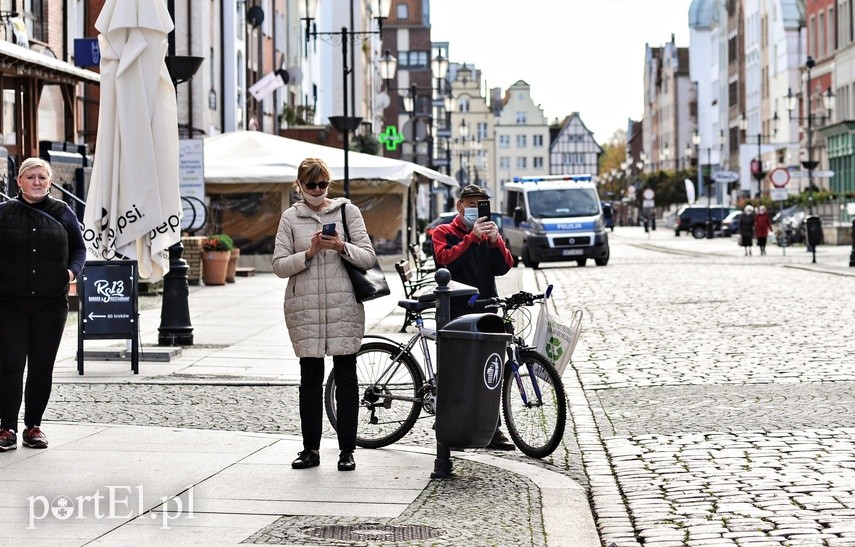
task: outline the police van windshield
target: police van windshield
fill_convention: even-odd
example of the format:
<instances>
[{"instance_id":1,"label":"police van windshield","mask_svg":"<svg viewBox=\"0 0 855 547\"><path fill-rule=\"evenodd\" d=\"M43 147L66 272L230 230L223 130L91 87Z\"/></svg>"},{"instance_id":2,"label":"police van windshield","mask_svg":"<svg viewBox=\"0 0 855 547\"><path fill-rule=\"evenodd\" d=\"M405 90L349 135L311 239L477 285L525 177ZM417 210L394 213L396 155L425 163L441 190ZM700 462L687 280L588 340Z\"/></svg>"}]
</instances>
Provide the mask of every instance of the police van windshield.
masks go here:
<instances>
[{"instance_id":1,"label":"police van windshield","mask_svg":"<svg viewBox=\"0 0 855 547\"><path fill-rule=\"evenodd\" d=\"M588 216L599 215L599 199L595 191L591 189L578 188L566 189L560 189L540 190L527 193L531 215L538 218L554 218Z\"/></svg>"}]
</instances>

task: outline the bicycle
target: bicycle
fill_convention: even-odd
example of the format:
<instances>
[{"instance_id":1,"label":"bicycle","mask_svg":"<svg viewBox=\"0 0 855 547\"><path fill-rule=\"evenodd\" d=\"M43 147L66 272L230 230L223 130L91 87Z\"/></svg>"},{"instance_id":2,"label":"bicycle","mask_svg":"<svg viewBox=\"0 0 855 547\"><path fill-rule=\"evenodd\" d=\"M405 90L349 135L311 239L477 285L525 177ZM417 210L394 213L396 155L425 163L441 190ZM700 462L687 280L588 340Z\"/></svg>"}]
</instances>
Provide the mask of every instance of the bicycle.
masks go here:
<instances>
[{"instance_id":1,"label":"bicycle","mask_svg":"<svg viewBox=\"0 0 855 547\"><path fill-rule=\"evenodd\" d=\"M431 359L428 342L436 339L436 330L425 327L421 312L435 307L435 301L402 300L397 304L414 316L417 332L404 344L383 336L365 335L370 341L363 343L357 354L357 374L361 391L356 445L363 448L377 448L387 446L403 438L414 426L423 409L429 416L436 413L436 376ZM550 360L525 343L524 335L516 334L512 314L521 309L530 322L530 313L525 308L548 299L552 288L551 284L544 294L536 295L522 291L505 298L494 298L477 301L501 310L506 332L513 335L507 349L501 399L505 424L516 446L526 455L542 459L554 452L562 440L566 422L567 405L563 382ZM325 392L325 407L328 418L334 429L337 425L335 403L335 380L332 372L328 377ZM423 369L413 352L417 344L422 352Z\"/></svg>"}]
</instances>

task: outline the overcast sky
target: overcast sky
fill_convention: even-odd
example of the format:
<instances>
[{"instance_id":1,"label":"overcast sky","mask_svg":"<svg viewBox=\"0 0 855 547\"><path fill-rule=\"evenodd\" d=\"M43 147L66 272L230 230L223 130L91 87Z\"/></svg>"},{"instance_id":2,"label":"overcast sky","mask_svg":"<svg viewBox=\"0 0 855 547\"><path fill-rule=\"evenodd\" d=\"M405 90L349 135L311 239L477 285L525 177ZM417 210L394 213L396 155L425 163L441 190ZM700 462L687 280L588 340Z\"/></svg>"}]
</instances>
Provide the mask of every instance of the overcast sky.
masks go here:
<instances>
[{"instance_id":1,"label":"overcast sky","mask_svg":"<svg viewBox=\"0 0 855 547\"><path fill-rule=\"evenodd\" d=\"M549 122L577 111L599 144L607 142L615 130L626 128L628 118L640 120L643 113L643 76L645 43L657 48L668 42L674 33L677 46L689 46L688 10L691 0L530 0L523 2L504 0L431 0L432 41L449 41L450 61L472 63L481 71L488 87L506 89L520 79L530 84L532 99L543 108Z\"/></svg>"}]
</instances>

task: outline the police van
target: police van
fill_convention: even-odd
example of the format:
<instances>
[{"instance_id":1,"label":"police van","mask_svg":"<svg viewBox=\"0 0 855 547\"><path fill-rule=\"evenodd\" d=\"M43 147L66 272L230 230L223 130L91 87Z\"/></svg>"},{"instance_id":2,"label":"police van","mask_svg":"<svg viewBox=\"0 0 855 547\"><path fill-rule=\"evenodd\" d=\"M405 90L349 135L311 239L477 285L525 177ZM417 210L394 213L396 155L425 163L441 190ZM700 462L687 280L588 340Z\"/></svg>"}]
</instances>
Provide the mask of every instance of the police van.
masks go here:
<instances>
[{"instance_id":1,"label":"police van","mask_svg":"<svg viewBox=\"0 0 855 547\"><path fill-rule=\"evenodd\" d=\"M541 262L556 261L575 261L580 266L584 266L589 258L594 260L597 266L605 266L609 260L609 247L606 226L606 215L611 216L611 211L603 211L597 189L591 175L559 175L553 176L514 177L513 182L506 183L504 189L502 233L507 245L514 257L528 267L537 268Z\"/></svg>"}]
</instances>

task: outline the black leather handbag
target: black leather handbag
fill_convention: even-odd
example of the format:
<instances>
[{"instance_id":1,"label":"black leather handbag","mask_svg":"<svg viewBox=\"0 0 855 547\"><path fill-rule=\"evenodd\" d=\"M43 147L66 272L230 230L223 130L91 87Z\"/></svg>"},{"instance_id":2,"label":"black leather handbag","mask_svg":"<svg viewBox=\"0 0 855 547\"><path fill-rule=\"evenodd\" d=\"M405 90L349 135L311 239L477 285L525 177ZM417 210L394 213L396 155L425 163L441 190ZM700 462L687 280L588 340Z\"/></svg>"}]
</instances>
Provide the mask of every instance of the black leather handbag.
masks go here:
<instances>
[{"instance_id":1,"label":"black leather handbag","mask_svg":"<svg viewBox=\"0 0 855 547\"><path fill-rule=\"evenodd\" d=\"M376 258L373 265L369 270L364 270L356 266L347 260L342 259L345 267L352 283L357 302L361 302L372 300L390 294L390 289L387 282L378 260ZM342 222L346 241L350 243L350 238L345 211L346 205L342 205Z\"/></svg>"}]
</instances>

